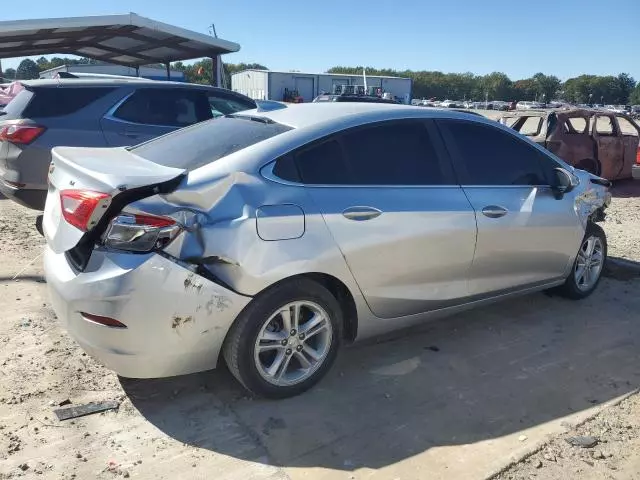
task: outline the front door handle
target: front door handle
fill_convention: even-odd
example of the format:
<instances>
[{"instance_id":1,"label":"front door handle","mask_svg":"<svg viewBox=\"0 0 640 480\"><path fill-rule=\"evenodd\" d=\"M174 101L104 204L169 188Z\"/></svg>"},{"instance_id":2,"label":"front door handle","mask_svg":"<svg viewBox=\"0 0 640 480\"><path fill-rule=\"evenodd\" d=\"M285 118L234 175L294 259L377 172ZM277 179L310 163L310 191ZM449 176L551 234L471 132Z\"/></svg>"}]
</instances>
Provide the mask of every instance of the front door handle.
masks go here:
<instances>
[{"instance_id":1,"label":"front door handle","mask_svg":"<svg viewBox=\"0 0 640 480\"><path fill-rule=\"evenodd\" d=\"M373 207L357 206L353 206L355 207L350 207L344 210L342 213L344 217L351 220L360 221L369 220L378 217L383 212Z\"/></svg>"},{"instance_id":2,"label":"front door handle","mask_svg":"<svg viewBox=\"0 0 640 480\"><path fill-rule=\"evenodd\" d=\"M490 205L482 208L482 214L490 218L498 218L504 216L508 213L508 210L503 207L494 205Z\"/></svg>"}]
</instances>

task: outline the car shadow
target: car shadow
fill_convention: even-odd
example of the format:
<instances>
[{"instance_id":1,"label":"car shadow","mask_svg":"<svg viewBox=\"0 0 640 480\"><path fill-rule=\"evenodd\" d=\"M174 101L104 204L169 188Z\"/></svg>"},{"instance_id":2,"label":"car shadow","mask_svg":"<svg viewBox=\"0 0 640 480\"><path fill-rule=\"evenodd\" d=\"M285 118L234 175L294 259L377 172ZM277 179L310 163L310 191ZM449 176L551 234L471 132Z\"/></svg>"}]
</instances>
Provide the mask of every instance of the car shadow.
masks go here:
<instances>
[{"instance_id":1,"label":"car shadow","mask_svg":"<svg viewBox=\"0 0 640 480\"><path fill-rule=\"evenodd\" d=\"M619 281L605 278L596 292L586 300L575 302L551 295L536 294L504 302L437 321L392 336L344 349L330 373L313 389L295 398L273 401L248 397L225 369L169 379L141 380L119 379L134 406L153 425L178 441L234 457L286 467L319 467L342 470L385 467L438 446L463 445L493 439L561 418L629 392L640 383L640 335L638 281Z\"/></svg>"},{"instance_id":2,"label":"car shadow","mask_svg":"<svg viewBox=\"0 0 640 480\"><path fill-rule=\"evenodd\" d=\"M631 198L640 197L640 180L628 179L613 182L614 183L610 190L613 197L618 198Z\"/></svg>"}]
</instances>

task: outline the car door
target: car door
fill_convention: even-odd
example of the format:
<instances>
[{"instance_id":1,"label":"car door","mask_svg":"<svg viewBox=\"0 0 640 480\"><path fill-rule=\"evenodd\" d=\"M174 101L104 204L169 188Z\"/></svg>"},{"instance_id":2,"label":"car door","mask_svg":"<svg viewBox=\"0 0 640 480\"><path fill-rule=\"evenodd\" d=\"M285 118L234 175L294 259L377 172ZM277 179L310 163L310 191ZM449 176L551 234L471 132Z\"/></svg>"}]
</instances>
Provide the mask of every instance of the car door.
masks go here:
<instances>
[{"instance_id":1,"label":"car door","mask_svg":"<svg viewBox=\"0 0 640 480\"><path fill-rule=\"evenodd\" d=\"M378 317L389 318L414 314L444 307L460 302L468 294L467 279L475 245L476 229L474 212L461 188L454 182L450 163L441 155L442 145L422 120L384 122L347 130L318 142L296 153L295 160L306 189L320 209L327 226L340 249L372 312Z\"/></svg>"},{"instance_id":2,"label":"car door","mask_svg":"<svg viewBox=\"0 0 640 480\"><path fill-rule=\"evenodd\" d=\"M618 130L622 139L623 145L623 163L624 163L620 177L623 178L627 178L631 176L632 165L635 164L638 152L640 129L635 123L633 123L627 118L617 114L616 119L618 126Z\"/></svg>"},{"instance_id":3,"label":"car door","mask_svg":"<svg viewBox=\"0 0 640 480\"><path fill-rule=\"evenodd\" d=\"M213 117L211 108L203 90L183 88L141 88L136 90L113 107L101 120L101 126L107 142L109 146L125 146L138 144L181 128Z\"/></svg>"},{"instance_id":4,"label":"car door","mask_svg":"<svg viewBox=\"0 0 640 480\"><path fill-rule=\"evenodd\" d=\"M597 154L597 158L601 166L601 175L605 178L612 180L618 178L624 167L624 149L622 137L620 135L614 117L613 113L598 112L594 115L592 123L592 135L596 144Z\"/></svg>"},{"instance_id":5,"label":"car door","mask_svg":"<svg viewBox=\"0 0 640 480\"><path fill-rule=\"evenodd\" d=\"M483 295L507 292L527 286L544 284L563 277L576 253L581 239L581 230L573 202L567 197L562 200L556 199L549 181L557 164L546 152L505 128L477 122L458 120L437 120L438 124L452 157L457 176L475 211L478 233L474 258L469 281L470 295Z\"/></svg>"}]
</instances>

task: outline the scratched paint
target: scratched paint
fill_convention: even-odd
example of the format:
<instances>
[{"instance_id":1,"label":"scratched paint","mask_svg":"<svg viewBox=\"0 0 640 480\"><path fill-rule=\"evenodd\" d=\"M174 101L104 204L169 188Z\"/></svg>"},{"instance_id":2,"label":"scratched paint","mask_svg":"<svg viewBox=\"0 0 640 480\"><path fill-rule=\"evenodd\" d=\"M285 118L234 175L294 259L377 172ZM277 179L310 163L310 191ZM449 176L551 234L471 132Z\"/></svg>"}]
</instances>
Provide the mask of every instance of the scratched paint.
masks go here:
<instances>
[{"instance_id":1,"label":"scratched paint","mask_svg":"<svg viewBox=\"0 0 640 480\"><path fill-rule=\"evenodd\" d=\"M187 324L193 323L195 322L194 317L190 315L186 316L173 315L172 320L172 329L178 329L183 326Z\"/></svg>"}]
</instances>

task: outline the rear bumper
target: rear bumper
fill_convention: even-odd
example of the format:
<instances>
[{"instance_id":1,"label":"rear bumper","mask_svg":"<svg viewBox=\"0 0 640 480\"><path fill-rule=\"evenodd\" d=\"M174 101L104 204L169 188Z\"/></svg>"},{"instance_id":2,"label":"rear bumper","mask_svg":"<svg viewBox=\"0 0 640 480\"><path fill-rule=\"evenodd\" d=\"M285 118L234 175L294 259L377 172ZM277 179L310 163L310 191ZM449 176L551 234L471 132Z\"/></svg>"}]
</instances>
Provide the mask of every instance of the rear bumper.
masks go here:
<instances>
[{"instance_id":1,"label":"rear bumper","mask_svg":"<svg viewBox=\"0 0 640 480\"><path fill-rule=\"evenodd\" d=\"M0 178L0 192L6 197L15 202L28 208L43 211L47 194L47 190L24 188L16 188L6 183Z\"/></svg>"},{"instance_id":2,"label":"rear bumper","mask_svg":"<svg viewBox=\"0 0 640 480\"><path fill-rule=\"evenodd\" d=\"M632 178L638 180L640 180L640 165L633 165L632 168Z\"/></svg>"},{"instance_id":3,"label":"rear bumper","mask_svg":"<svg viewBox=\"0 0 640 480\"><path fill-rule=\"evenodd\" d=\"M234 293L200 276L157 254L136 255L95 250L85 272L77 274L68 263L64 254L56 254L46 246L44 258L45 273L54 310L71 335L87 353L120 375L135 378L165 377L196 372L215 368L220 350L227 332L236 317L251 299ZM80 312L113 318L125 324L127 328L108 327L86 319Z\"/></svg>"}]
</instances>

